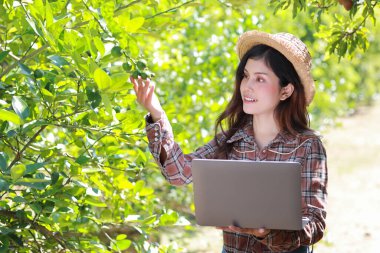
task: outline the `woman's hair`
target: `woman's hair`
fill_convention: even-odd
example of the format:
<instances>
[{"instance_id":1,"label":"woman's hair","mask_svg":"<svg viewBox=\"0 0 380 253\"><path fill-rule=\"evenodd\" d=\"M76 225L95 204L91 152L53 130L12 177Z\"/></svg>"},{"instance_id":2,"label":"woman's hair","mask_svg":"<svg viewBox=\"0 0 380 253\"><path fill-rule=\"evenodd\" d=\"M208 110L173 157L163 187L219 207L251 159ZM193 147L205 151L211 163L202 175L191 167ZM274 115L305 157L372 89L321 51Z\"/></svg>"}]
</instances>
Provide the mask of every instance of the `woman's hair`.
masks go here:
<instances>
[{"instance_id":1,"label":"woman's hair","mask_svg":"<svg viewBox=\"0 0 380 253\"><path fill-rule=\"evenodd\" d=\"M233 95L225 110L220 114L216 121L215 134L215 138L220 128L227 141L236 131L244 127L252 119L252 115L246 114L243 110L243 103L241 95L240 88L244 75L244 69L248 59L253 59L258 60L263 59L266 64L275 74L279 79L279 86L284 87L290 83L294 85L294 90L291 96L279 103L275 110L275 118L279 125L280 129L294 135L301 132L309 130L309 116L306 107L306 101L304 88L297 73L292 64L287 58L278 51L273 48L266 45L258 45L251 48L243 57L240 62L236 71L235 82L235 87ZM227 157L227 155L232 149L232 143L220 142L217 141L218 145L217 155L223 157ZM227 130L223 130L223 124L227 124Z\"/></svg>"}]
</instances>

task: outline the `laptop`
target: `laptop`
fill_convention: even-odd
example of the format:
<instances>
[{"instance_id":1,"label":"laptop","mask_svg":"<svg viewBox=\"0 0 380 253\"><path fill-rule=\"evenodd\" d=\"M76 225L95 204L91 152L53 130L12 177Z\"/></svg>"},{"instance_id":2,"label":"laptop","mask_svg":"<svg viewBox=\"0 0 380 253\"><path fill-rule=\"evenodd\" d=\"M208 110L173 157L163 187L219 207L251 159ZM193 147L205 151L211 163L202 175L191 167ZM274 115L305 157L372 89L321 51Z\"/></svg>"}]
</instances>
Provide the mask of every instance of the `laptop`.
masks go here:
<instances>
[{"instance_id":1,"label":"laptop","mask_svg":"<svg viewBox=\"0 0 380 253\"><path fill-rule=\"evenodd\" d=\"M227 226L234 225L243 228L260 228L290 230L300 230L307 224L308 220L302 218L301 205L301 163L293 162L263 161L234 160L193 159L192 164L193 186L196 223L202 226Z\"/></svg>"}]
</instances>

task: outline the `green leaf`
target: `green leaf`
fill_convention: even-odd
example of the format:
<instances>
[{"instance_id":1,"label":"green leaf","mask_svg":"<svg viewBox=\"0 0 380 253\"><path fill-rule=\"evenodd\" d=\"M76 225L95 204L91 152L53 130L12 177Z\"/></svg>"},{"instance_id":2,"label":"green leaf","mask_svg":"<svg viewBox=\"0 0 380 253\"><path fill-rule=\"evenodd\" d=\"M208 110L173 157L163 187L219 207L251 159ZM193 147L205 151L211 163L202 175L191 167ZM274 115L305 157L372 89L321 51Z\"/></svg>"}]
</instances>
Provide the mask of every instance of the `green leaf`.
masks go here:
<instances>
[{"instance_id":1,"label":"green leaf","mask_svg":"<svg viewBox=\"0 0 380 253\"><path fill-rule=\"evenodd\" d=\"M88 87L86 87L86 94L90 104L91 108L95 109L96 108L100 105L102 98L99 91L96 89Z\"/></svg>"},{"instance_id":2,"label":"green leaf","mask_svg":"<svg viewBox=\"0 0 380 253\"><path fill-rule=\"evenodd\" d=\"M82 155L78 157L75 161L77 163L81 165L85 164L86 163L90 160L90 158L84 155Z\"/></svg>"},{"instance_id":3,"label":"green leaf","mask_svg":"<svg viewBox=\"0 0 380 253\"><path fill-rule=\"evenodd\" d=\"M3 173L4 172L7 170L7 157L5 153L4 152L0 152L0 169Z\"/></svg>"},{"instance_id":4,"label":"green leaf","mask_svg":"<svg viewBox=\"0 0 380 253\"><path fill-rule=\"evenodd\" d=\"M23 124L22 123L22 121L20 117L16 114L10 111L4 110L5 109L0 109L0 120L8 121L13 123L17 125Z\"/></svg>"},{"instance_id":5,"label":"green leaf","mask_svg":"<svg viewBox=\"0 0 380 253\"><path fill-rule=\"evenodd\" d=\"M0 253L4 253L8 252L10 244L9 240L7 236L0 236L0 242L1 240L0 247Z\"/></svg>"},{"instance_id":6,"label":"green leaf","mask_svg":"<svg viewBox=\"0 0 380 253\"><path fill-rule=\"evenodd\" d=\"M6 235L10 233L13 233L14 231L14 229L12 229L5 227L0 227L0 235ZM2 236L0 236L0 242L2 242Z\"/></svg>"},{"instance_id":7,"label":"green leaf","mask_svg":"<svg viewBox=\"0 0 380 253\"><path fill-rule=\"evenodd\" d=\"M21 185L36 189L42 190L46 188L51 182L51 180L50 179L38 178L20 178L13 184L17 185ZM37 176L39 175L37 174L36 174Z\"/></svg>"},{"instance_id":8,"label":"green leaf","mask_svg":"<svg viewBox=\"0 0 380 253\"><path fill-rule=\"evenodd\" d=\"M57 172L53 172L51 175L51 185L54 185L56 182L57 184L57 182L59 178L59 173Z\"/></svg>"},{"instance_id":9,"label":"green leaf","mask_svg":"<svg viewBox=\"0 0 380 253\"><path fill-rule=\"evenodd\" d=\"M108 76L106 72L100 68L97 68L94 72L94 79L96 83L97 84L100 91L102 91L107 89L111 86L112 82L112 79Z\"/></svg>"},{"instance_id":10,"label":"green leaf","mask_svg":"<svg viewBox=\"0 0 380 253\"><path fill-rule=\"evenodd\" d=\"M107 207L107 204L103 202L102 202L98 199L95 197L88 195L85 198L85 203L93 206L100 207Z\"/></svg>"},{"instance_id":11,"label":"green leaf","mask_svg":"<svg viewBox=\"0 0 380 253\"><path fill-rule=\"evenodd\" d=\"M27 201L21 196L17 196L13 198L13 201L17 203L24 203Z\"/></svg>"},{"instance_id":12,"label":"green leaf","mask_svg":"<svg viewBox=\"0 0 380 253\"><path fill-rule=\"evenodd\" d=\"M23 244L22 237L17 235L16 233L10 233L8 236L19 246L23 247Z\"/></svg>"},{"instance_id":13,"label":"green leaf","mask_svg":"<svg viewBox=\"0 0 380 253\"><path fill-rule=\"evenodd\" d=\"M49 5L49 1L45 1L46 5L45 6L45 13L46 27L47 27L51 26L54 22L54 19L50 4Z\"/></svg>"},{"instance_id":14,"label":"green leaf","mask_svg":"<svg viewBox=\"0 0 380 253\"><path fill-rule=\"evenodd\" d=\"M0 178L0 192L3 191L8 191L9 189L10 184L4 179L2 178Z\"/></svg>"},{"instance_id":15,"label":"green leaf","mask_svg":"<svg viewBox=\"0 0 380 253\"><path fill-rule=\"evenodd\" d=\"M38 178L23 178L18 180L17 179L17 183L49 183L52 181L48 179Z\"/></svg>"},{"instance_id":16,"label":"green leaf","mask_svg":"<svg viewBox=\"0 0 380 253\"><path fill-rule=\"evenodd\" d=\"M147 225L152 224L157 220L157 215L155 214L153 215L152 215L148 217L143 220L143 224Z\"/></svg>"},{"instance_id":17,"label":"green leaf","mask_svg":"<svg viewBox=\"0 0 380 253\"><path fill-rule=\"evenodd\" d=\"M42 209L42 206L40 202L34 202L30 204L30 208L36 213L38 214L41 213Z\"/></svg>"},{"instance_id":18,"label":"green leaf","mask_svg":"<svg viewBox=\"0 0 380 253\"><path fill-rule=\"evenodd\" d=\"M171 211L162 215L161 214L160 221L160 225L172 225L176 223L178 219L179 218L177 213L172 211Z\"/></svg>"},{"instance_id":19,"label":"green leaf","mask_svg":"<svg viewBox=\"0 0 380 253\"><path fill-rule=\"evenodd\" d=\"M184 131L185 129L184 125L179 123L172 123L172 126L174 134L177 135Z\"/></svg>"},{"instance_id":20,"label":"green leaf","mask_svg":"<svg viewBox=\"0 0 380 253\"><path fill-rule=\"evenodd\" d=\"M33 20L29 18L25 18L36 34L40 36L41 37L45 36L44 35L40 27L37 26Z\"/></svg>"},{"instance_id":21,"label":"green leaf","mask_svg":"<svg viewBox=\"0 0 380 253\"><path fill-rule=\"evenodd\" d=\"M0 53L0 63L4 60L7 55L8 55L9 51L4 51Z\"/></svg>"},{"instance_id":22,"label":"green leaf","mask_svg":"<svg viewBox=\"0 0 380 253\"><path fill-rule=\"evenodd\" d=\"M29 174L34 174L37 169L38 171L38 169L43 167L48 163L44 162L46 163L40 163L30 164L26 165L26 170L24 174L26 175Z\"/></svg>"},{"instance_id":23,"label":"green leaf","mask_svg":"<svg viewBox=\"0 0 380 253\"><path fill-rule=\"evenodd\" d=\"M87 46L89 50L91 55L94 56L98 55L97 54L97 49L95 45L94 44L94 40L93 35L92 37L90 33L86 33L85 35L85 39L87 43Z\"/></svg>"},{"instance_id":24,"label":"green leaf","mask_svg":"<svg viewBox=\"0 0 380 253\"><path fill-rule=\"evenodd\" d=\"M128 32L133 33L137 31L137 30L141 28L144 23L145 19L142 17L138 17L130 20L125 24L126 30Z\"/></svg>"},{"instance_id":25,"label":"green leaf","mask_svg":"<svg viewBox=\"0 0 380 253\"><path fill-rule=\"evenodd\" d=\"M123 131L128 133L129 132L136 128L140 123L141 121L141 117L138 112L137 112L134 110L130 110L124 113L118 113L117 116L118 120L122 121L123 127Z\"/></svg>"},{"instance_id":26,"label":"green leaf","mask_svg":"<svg viewBox=\"0 0 380 253\"><path fill-rule=\"evenodd\" d=\"M102 100L104 104L105 108L105 111L109 114L107 115L112 115L112 107L110 99L108 94L103 93L102 96Z\"/></svg>"},{"instance_id":27,"label":"green leaf","mask_svg":"<svg viewBox=\"0 0 380 253\"><path fill-rule=\"evenodd\" d=\"M24 64L19 62L18 65L20 68L22 73L26 75L31 75L32 71L29 67Z\"/></svg>"},{"instance_id":28,"label":"green leaf","mask_svg":"<svg viewBox=\"0 0 380 253\"><path fill-rule=\"evenodd\" d=\"M135 185L134 191L135 193L140 192L143 188L145 184L146 183L142 180L140 180L136 182Z\"/></svg>"},{"instance_id":29,"label":"green leaf","mask_svg":"<svg viewBox=\"0 0 380 253\"><path fill-rule=\"evenodd\" d=\"M48 122L46 120L40 119L42 120L34 120L27 123L22 126L22 132L24 133L28 133L29 131L33 131L34 128L40 126L47 125Z\"/></svg>"},{"instance_id":30,"label":"green leaf","mask_svg":"<svg viewBox=\"0 0 380 253\"><path fill-rule=\"evenodd\" d=\"M41 91L41 93L45 96L49 98L53 98L54 96L51 92L44 88L42 88Z\"/></svg>"},{"instance_id":31,"label":"green leaf","mask_svg":"<svg viewBox=\"0 0 380 253\"><path fill-rule=\"evenodd\" d=\"M58 55L51 55L46 58L50 59L52 62L52 63L58 67L61 67L66 65L70 65L70 63L64 58Z\"/></svg>"},{"instance_id":32,"label":"green leaf","mask_svg":"<svg viewBox=\"0 0 380 253\"><path fill-rule=\"evenodd\" d=\"M130 74L124 73L118 73L111 76L112 82L112 86L108 89L106 90L109 92L115 92L124 91L132 88L132 85L129 80Z\"/></svg>"},{"instance_id":33,"label":"green leaf","mask_svg":"<svg viewBox=\"0 0 380 253\"><path fill-rule=\"evenodd\" d=\"M116 18L116 21L120 26L124 28L125 32L130 33L134 33L138 31L142 26L144 24L145 20L143 17L138 17L131 19L128 18L130 17L126 15L124 16L120 16Z\"/></svg>"},{"instance_id":34,"label":"green leaf","mask_svg":"<svg viewBox=\"0 0 380 253\"><path fill-rule=\"evenodd\" d=\"M154 189L150 188L144 188L139 192L139 196L143 197L144 196L148 196L154 193Z\"/></svg>"},{"instance_id":35,"label":"green leaf","mask_svg":"<svg viewBox=\"0 0 380 253\"><path fill-rule=\"evenodd\" d=\"M99 37L94 37L93 40L94 44L96 48L99 52L101 55L102 56L103 56L105 52L105 48L103 43Z\"/></svg>"},{"instance_id":36,"label":"green leaf","mask_svg":"<svg viewBox=\"0 0 380 253\"><path fill-rule=\"evenodd\" d=\"M28 105L20 96L13 96L12 99L12 106L17 115L22 119L24 119L24 120L29 116L30 112Z\"/></svg>"},{"instance_id":37,"label":"green leaf","mask_svg":"<svg viewBox=\"0 0 380 253\"><path fill-rule=\"evenodd\" d=\"M7 129L9 125L8 121L5 121L1 123L0 126L0 133L2 133Z\"/></svg>"},{"instance_id":38,"label":"green leaf","mask_svg":"<svg viewBox=\"0 0 380 253\"><path fill-rule=\"evenodd\" d=\"M15 181L24 175L25 169L26 171L26 166L23 164L19 164L14 166L11 168L11 177L13 181Z\"/></svg>"},{"instance_id":39,"label":"green leaf","mask_svg":"<svg viewBox=\"0 0 380 253\"><path fill-rule=\"evenodd\" d=\"M342 41L339 46L338 50L339 56L344 56L346 53L348 44L347 41Z\"/></svg>"},{"instance_id":40,"label":"green leaf","mask_svg":"<svg viewBox=\"0 0 380 253\"><path fill-rule=\"evenodd\" d=\"M140 48L139 47L136 39L132 37L133 38L129 38L128 43L128 48L130 52L131 56L136 57L138 56L140 52Z\"/></svg>"},{"instance_id":41,"label":"green leaf","mask_svg":"<svg viewBox=\"0 0 380 253\"><path fill-rule=\"evenodd\" d=\"M122 240L127 238L127 235L125 234L119 234L118 236L117 234L116 240Z\"/></svg>"},{"instance_id":42,"label":"green leaf","mask_svg":"<svg viewBox=\"0 0 380 253\"><path fill-rule=\"evenodd\" d=\"M130 247L131 243L131 241L127 239L122 240L116 241L116 249L113 247L114 250L118 250L122 251L128 249Z\"/></svg>"},{"instance_id":43,"label":"green leaf","mask_svg":"<svg viewBox=\"0 0 380 253\"><path fill-rule=\"evenodd\" d=\"M90 75L89 66L88 66L86 61L82 58L78 52L74 52L72 56L74 58L72 58L77 66L78 69L82 72L87 75Z\"/></svg>"}]
</instances>

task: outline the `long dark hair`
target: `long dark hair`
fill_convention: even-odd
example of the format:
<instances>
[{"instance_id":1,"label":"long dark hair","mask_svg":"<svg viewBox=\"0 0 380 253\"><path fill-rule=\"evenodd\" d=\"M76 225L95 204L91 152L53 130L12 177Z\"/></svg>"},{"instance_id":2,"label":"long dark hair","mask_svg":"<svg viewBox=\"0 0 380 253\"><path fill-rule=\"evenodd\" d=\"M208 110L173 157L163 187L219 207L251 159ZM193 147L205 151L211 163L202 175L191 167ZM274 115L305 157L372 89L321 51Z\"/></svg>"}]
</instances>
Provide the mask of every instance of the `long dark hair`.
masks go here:
<instances>
[{"instance_id":1,"label":"long dark hair","mask_svg":"<svg viewBox=\"0 0 380 253\"><path fill-rule=\"evenodd\" d=\"M272 70L279 79L279 86L284 87L290 83L294 85L294 90L291 96L285 100L281 101L275 109L275 117L279 125L280 129L294 135L304 131L310 131L309 125L310 123L309 116L306 107L306 101L304 88L297 73L292 64L285 56L275 49L266 45L256 45L249 50L243 57L240 62L236 71L235 82L235 87L233 95L225 110L219 116L216 121L215 134L215 139L220 128L226 140L234 135L237 131L245 126L252 119L252 115L246 114L243 110L243 105L240 88L244 75L244 69L248 59L254 59L256 60L263 59L268 67ZM226 158L228 153L232 151L232 143L220 142L217 141L218 145L217 156ZM222 126L226 124L227 130Z\"/></svg>"}]
</instances>

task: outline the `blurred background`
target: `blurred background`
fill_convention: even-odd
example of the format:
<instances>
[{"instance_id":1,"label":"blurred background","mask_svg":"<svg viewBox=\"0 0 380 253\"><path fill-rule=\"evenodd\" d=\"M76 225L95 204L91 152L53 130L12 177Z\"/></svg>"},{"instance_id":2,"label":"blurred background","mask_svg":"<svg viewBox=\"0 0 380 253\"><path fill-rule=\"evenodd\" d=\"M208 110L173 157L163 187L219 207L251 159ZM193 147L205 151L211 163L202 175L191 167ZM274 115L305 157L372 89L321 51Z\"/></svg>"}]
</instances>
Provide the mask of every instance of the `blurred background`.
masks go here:
<instances>
[{"instance_id":1,"label":"blurred background","mask_svg":"<svg viewBox=\"0 0 380 253\"><path fill-rule=\"evenodd\" d=\"M324 239L315 246L315 252L376 252L374 243L380 240L377 231L380 221L374 213L379 207L378 195L380 188L378 168L380 139L376 123L379 116L380 66L380 28L376 21L380 11L378 1L323 0L305 1L236 0L188 1L179 0L89 1L15 1L3 0L0 8L0 252L220 252L222 243L221 232L213 228L202 228L195 225L192 186L174 187L166 183L148 151L144 128L144 111L137 105L129 76L139 75L152 78L156 85L156 92L172 124L176 140L187 154L213 138L215 120L232 96L234 74L238 61L234 45L243 31L256 29L272 33L287 32L294 34L306 43L313 58L313 75L316 86L316 95L309 109L312 127L321 133L327 149L330 178L329 193L328 227Z\"/></svg>"}]
</instances>

